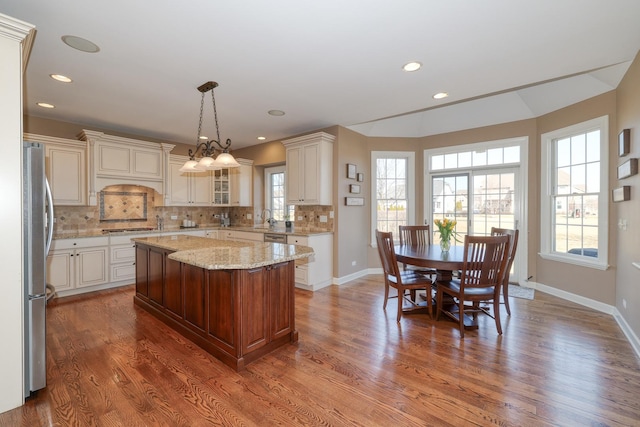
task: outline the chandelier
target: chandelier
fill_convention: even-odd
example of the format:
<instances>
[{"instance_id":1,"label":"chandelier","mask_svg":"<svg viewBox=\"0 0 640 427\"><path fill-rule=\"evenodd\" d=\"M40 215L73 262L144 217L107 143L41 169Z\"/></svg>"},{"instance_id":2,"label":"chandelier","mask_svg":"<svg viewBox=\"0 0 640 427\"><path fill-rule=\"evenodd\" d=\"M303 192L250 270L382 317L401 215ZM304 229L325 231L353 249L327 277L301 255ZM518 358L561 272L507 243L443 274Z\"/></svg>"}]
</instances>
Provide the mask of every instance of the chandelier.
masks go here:
<instances>
[{"instance_id":1,"label":"chandelier","mask_svg":"<svg viewBox=\"0 0 640 427\"><path fill-rule=\"evenodd\" d=\"M215 100L213 88L219 87L217 82L210 81L203 84L197 88L202 94L197 138L195 150L189 149L189 160L180 168L180 172L197 172L209 170L218 170L222 168L229 168L241 166L229 152L231 144L231 140L227 139L224 145L220 142L220 137ZM211 91L217 139L208 140L206 136L201 136L205 95L205 93ZM216 152L219 152L216 158L213 157ZM196 156L200 157L200 160L196 161Z\"/></svg>"}]
</instances>

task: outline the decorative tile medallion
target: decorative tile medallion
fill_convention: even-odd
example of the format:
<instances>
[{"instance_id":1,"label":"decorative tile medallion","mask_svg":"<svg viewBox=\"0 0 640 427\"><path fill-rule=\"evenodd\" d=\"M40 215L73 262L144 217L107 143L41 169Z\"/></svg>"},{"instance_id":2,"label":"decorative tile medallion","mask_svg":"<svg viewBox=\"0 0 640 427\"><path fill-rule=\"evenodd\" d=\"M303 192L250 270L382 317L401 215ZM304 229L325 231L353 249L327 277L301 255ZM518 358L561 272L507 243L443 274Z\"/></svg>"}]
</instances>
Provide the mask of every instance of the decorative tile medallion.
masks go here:
<instances>
[{"instance_id":1,"label":"decorative tile medallion","mask_svg":"<svg viewBox=\"0 0 640 427\"><path fill-rule=\"evenodd\" d=\"M147 193L131 192L116 192L102 191L100 194L100 221L147 221Z\"/></svg>"}]
</instances>

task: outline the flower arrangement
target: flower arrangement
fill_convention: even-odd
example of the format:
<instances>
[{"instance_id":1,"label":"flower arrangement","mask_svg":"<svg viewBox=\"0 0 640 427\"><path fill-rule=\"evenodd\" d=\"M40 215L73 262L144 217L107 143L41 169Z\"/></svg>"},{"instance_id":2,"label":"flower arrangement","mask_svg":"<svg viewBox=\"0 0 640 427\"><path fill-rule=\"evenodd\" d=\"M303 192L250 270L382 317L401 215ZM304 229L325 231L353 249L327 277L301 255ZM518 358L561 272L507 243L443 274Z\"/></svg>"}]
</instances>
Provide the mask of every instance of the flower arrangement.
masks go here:
<instances>
[{"instance_id":1,"label":"flower arrangement","mask_svg":"<svg viewBox=\"0 0 640 427\"><path fill-rule=\"evenodd\" d=\"M441 246L443 252L448 252L451 242L452 237L457 241L457 237L455 229L457 222L456 220L449 220L445 218L444 220L437 219L434 221L437 228L440 234L441 238L440 246Z\"/></svg>"}]
</instances>

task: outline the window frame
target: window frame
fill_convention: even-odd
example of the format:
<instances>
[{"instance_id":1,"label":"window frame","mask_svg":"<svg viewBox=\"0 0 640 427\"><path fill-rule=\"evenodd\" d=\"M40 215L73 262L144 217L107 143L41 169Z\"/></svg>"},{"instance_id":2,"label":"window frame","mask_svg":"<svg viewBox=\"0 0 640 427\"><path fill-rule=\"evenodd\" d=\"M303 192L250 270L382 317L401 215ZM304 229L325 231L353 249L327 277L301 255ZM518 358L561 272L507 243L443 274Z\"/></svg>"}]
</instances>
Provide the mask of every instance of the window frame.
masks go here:
<instances>
[{"instance_id":1,"label":"window frame","mask_svg":"<svg viewBox=\"0 0 640 427\"><path fill-rule=\"evenodd\" d=\"M407 221L408 225L415 224L416 213L415 199L416 201L415 184L415 159L416 153L412 151L372 151L371 154L371 219L371 230L370 241L372 247L377 247L375 236L375 231L377 227L377 196L376 192L377 176L377 160L382 159L407 159L407 184L406 189L407 211ZM394 241L399 239L397 233L394 233Z\"/></svg>"},{"instance_id":2,"label":"window frame","mask_svg":"<svg viewBox=\"0 0 640 427\"><path fill-rule=\"evenodd\" d=\"M265 167L264 171L265 205L265 209L269 209L273 218L272 196L271 177L272 174L284 173L284 202L285 210L289 212L289 220L293 222L295 211L293 206L287 203L286 192L286 165L279 166ZM264 217L260 219L264 222Z\"/></svg>"},{"instance_id":3,"label":"window frame","mask_svg":"<svg viewBox=\"0 0 640 427\"><path fill-rule=\"evenodd\" d=\"M540 220L540 250L539 255L544 259L601 270L609 269L608 258L609 234L608 226L609 210L609 116L607 115L542 134L541 139L541 187ZM555 144L558 140L600 129L600 190L598 194L598 257L592 257L552 251L555 238L554 229L554 223L555 209L553 189L555 182L556 161L555 156Z\"/></svg>"}]
</instances>

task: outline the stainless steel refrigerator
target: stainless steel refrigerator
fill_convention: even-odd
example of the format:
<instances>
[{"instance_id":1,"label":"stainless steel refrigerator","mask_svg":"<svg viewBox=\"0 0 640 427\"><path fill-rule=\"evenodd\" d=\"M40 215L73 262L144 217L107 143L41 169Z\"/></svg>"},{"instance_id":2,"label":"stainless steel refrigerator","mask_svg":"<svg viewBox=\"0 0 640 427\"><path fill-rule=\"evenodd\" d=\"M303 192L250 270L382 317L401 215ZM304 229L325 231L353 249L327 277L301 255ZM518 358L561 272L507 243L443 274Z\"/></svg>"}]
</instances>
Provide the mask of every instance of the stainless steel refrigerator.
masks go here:
<instances>
[{"instance_id":1,"label":"stainless steel refrigerator","mask_svg":"<svg viewBox=\"0 0 640 427\"><path fill-rule=\"evenodd\" d=\"M46 258L50 247L53 230L53 206L51 194L45 175L45 154L44 145L37 143L23 142L23 217L24 277L24 354L25 377L24 396L28 397L31 393L46 386L46 304L47 300L46 281Z\"/></svg>"}]
</instances>

